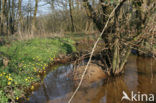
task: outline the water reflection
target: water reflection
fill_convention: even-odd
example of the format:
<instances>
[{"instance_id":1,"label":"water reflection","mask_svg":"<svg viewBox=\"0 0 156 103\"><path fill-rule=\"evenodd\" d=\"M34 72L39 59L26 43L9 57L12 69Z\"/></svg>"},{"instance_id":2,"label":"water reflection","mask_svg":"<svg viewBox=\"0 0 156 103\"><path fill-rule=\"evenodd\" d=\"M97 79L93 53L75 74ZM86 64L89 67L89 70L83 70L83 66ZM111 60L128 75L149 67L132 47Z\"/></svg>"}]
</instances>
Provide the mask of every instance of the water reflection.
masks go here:
<instances>
[{"instance_id":1,"label":"water reflection","mask_svg":"<svg viewBox=\"0 0 156 103\"><path fill-rule=\"evenodd\" d=\"M81 88L76 95L72 102L73 103L121 103L122 94L123 90L127 93L130 94L131 91L145 93L149 94L151 93L156 94L156 61L150 58L145 58L139 57L132 55L131 57L130 55L128 62L125 67L125 75L112 79L112 81L105 84L99 83L94 85L87 88ZM33 94L30 98L30 103L67 103L67 102L72 94L74 89L73 82L68 78L68 74L72 71L73 67L72 65L67 65L69 66L63 66L59 68L55 71L48 74L47 76L44 80L44 84L36 91ZM128 101L122 101L122 103L128 103Z\"/></svg>"},{"instance_id":2,"label":"water reflection","mask_svg":"<svg viewBox=\"0 0 156 103\"><path fill-rule=\"evenodd\" d=\"M68 78L68 74L72 71L73 67L72 63L71 65L66 66L62 66L58 68L58 69L53 72L50 72L46 77L43 82L43 86L42 84L38 91L33 92L33 94L30 98L30 103L46 103L46 101L56 99L59 97L64 97L67 93L72 91L73 84L70 78Z\"/></svg>"}]
</instances>

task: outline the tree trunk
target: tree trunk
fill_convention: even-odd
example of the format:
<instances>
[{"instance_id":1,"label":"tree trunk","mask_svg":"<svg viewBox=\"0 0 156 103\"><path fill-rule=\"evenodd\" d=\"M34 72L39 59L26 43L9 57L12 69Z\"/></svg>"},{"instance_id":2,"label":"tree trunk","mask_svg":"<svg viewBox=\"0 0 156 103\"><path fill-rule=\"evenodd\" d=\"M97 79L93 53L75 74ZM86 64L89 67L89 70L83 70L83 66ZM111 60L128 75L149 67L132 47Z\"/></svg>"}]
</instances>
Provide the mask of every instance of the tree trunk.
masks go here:
<instances>
[{"instance_id":1,"label":"tree trunk","mask_svg":"<svg viewBox=\"0 0 156 103\"><path fill-rule=\"evenodd\" d=\"M19 22L18 29L20 33L23 31L22 28L23 24L22 26L23 23L22 22L22 14L21 10L22 0L18 0L18 16Z\"/></svg>"},{"instance_id":2,"label":"tree trunk","mask_svg":"<svg viewBox=\"0 0 156 103\"><path fill-rule=\"evenodd\" d=\"M108 67L110 71L114 75L118 74L123 71L124 67L125 64L131 52L131 47L132 47L137 44L140 40L141 38L141 40L144 39L139 37L144 34L142 32L142 31L145 26L147 15L149 15L150 14L149 9L145 12L143 12L141 11L143 6L142 3L144 3L140 0L136 2L137 1L133 0L129 2L126 2L129 0L122 0L120 2L115 10L114 14L110 19L110 21L103 35L102 34L102 38L104 41L105 47L103 48L108 48L102 52L104 61L107 65L107 69ZM89 0L83 0L84 2L84 6L86 9L86 10L88 17L90 17L96 25L99 30L99 31L103 31L104 26L106 22L108 19L108 17L114 8L115 7L113 6L118 4L113 4L109 2L107 3L106 4L105 0L100 0L99 5L101 5L101 7L97 9L98 8L93 8L93 4L92 6L88 1ZM126 7L130 5L132 5L132 10L128 7ZM136 40L133 39L135 38ZM126 16L126 20L125 18Z\"/></svg>"},{"instance_id":3,"label":"tree trunk","mask_svg":"<svg viewBox=\"0 0 156 103\"><path fill-rule=\"evenodd\" d=\"M3 34L4 36L4 30L5 18L5 14L6 4L7 0L2 0L2 4L1 15L1 32L0 30L2 36Z\"/></svg>"},{"instance_id":4,"label":"tree trunk","mask_svg":"<svg viewBox=\"0 0 156 103\"><path fill-rule=\"evenodd\" d=\"M2 13L1 6L1 0L0 1L0 36L2 32L1 23L1 13L2 15L1 11Z\"/></svg>"},{"instance_id":5,"label":"tree trunk","mask_svg":"<svg viewBox=\"0 0 156 103\"><path fill-rule=\"evenodd\" d=\"M36 21L36 17L38 8L38 0L35 0L35 8L33 17L32 26L32 30L33 32L36 31L36 26L35 25Z\"/></svg>"},{"instance_id":6,"label":"tree trunk","mask_svg":"<svg viewBox=\"0 0 156 103\"><path fill-rule=\"evenodd\" d=\"M80 9L80 5L79 0L76 0L76 7L78 11Z\"/></svg>"},{"instance_id":7,"label":"tree trunk","mask_svg":"<svg viewBox=\"0 0 156 103\"><path fill-rule=\"evenodd\" d=\"M72 4L71 0L69 0L69 5L70 13L71 25L71 31L74 32L74 28L75 30L74 25L74 24L72 12Z\"/></svg>"},{"instance_id":8,"label":"tree trunk","mask_svg":"<svg viewBox=\"0 0 156 103\"><path fill-rule=\"evenodd\" d=\"M10 19L10 26L11 34L14 34L14 31L15 27L14 29L15 23L14 24L15 17L15 13L14 8L15 10L14 6L15 4L14 5L14 0L12 0L12 9Z\"/></svg>"},{"instance_id":9,"label":"tree trunk","mask_svg":"<svg viewBox=\"0 0 156 103\"><path fill-rule=\"evenodd\" d=\"M7 18L7 34L10 35L10 0L8 0L7 13L6 12Z\"/></svg>"}]
</instances>

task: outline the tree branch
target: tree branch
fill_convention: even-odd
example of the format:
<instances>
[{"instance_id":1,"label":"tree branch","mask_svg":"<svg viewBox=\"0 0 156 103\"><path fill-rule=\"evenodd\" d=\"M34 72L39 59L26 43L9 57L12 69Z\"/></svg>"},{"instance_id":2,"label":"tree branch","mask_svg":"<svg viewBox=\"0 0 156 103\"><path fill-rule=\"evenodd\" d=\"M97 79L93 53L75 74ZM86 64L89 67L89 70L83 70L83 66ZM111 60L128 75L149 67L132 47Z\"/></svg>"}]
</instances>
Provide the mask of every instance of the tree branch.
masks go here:
<instances>
[{"instance_id":1,"label":"tree branch","mask_svg":"<svg viewBox=\"0 0 156 103\"><path fill-rule=\"evenodd\" d=\"M120 6L120 3L122 3L122 0L119 4L118 2L118 5L115 7L110 14L108 19L100 35L94 45L92 49L90 57L88 62L81 77L81 79L76 89L71 97L68 102L69 103L71 103L72 100L78 91L83 81L85 75L87 71L87 70L92 58L97 45L100 39L104 33L110 21L110 18L114 16L114 14L115 10L119 7L117 6ZM86 1L87 0L85 0L85 1ZM123 1L124 1L125 0L123 0Z\"/></svg>"}]
</instances>

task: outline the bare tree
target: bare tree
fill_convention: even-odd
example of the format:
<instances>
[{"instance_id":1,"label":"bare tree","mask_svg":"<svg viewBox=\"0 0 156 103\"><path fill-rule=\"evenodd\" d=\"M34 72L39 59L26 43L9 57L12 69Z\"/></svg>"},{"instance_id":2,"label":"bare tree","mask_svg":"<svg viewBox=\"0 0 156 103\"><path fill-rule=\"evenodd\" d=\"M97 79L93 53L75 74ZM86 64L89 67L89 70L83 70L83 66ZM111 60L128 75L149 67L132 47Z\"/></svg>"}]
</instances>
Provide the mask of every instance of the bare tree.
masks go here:
<instances>
[{"instance_id":1,"label":"bare tree","mask_svg":"<svg viewBox=\"0 0 156 103\"><path fill-rule=\"evenodd\" d=\"M2 0L2 4L0 5L2 5L1 10L1 32L0 30L1 34L4 34L4 30L5 18L5 14L6 4L7 0Z\"/></svg>"},{"instance_id":2,"label":"bare tree","mask_svg":"<svg viewBox=\"0 0 156 103\"><path fill-rule=\"evenodd\" d=\"M74 24L72 12L72 4L71 0L69 0L69 5L70 13L71 25L72 25L71 28L72 32L74 32Z\"/></svg>"},{"instance_id":3,"label":"bare tree","mask_svg":"<svg viewBox=\"0 0 156 103\"><path fill-rule=\"evenodd\" d=\"M12 5L11 6L12 10L11 8L10 21L9 19L10 25L10 30L11 34L14 34L15 30L14 26L15 28L15 5L14 0L12 0Z\"/></svg>"},{"instance_id":4,"label":"bare tree","mask_svg":"<svg viewBox=\"0 0 156 103\"><path fill-rule=\"evenodd\" d=\"M23 23L22 18L22 13L21 9L22 5L22 0L18 0L18 18L19 22L17 23L19 23L18 28L19 32L20 32L24 31L22 29L23 24L22 26Z\"/></svg>"},{"instance_id":5,"label":"bare tree","mask_svg":"<svg viewBox=\"0 0 156 103\"><path fill-rule=\"evenodd\" d=\"M38 0L35 0L35 8L33 18L33 19L32 23L33 21L32 26L32 30L35 31L36 29L35 25L36 21L36 17L38 8Z\"/></svg>"},{"instance_id":6,"label":"bare tree","mask_svg":"<svg viewBox=\"0 0 156 103\"><path fill-rule=\"evenodd\" d=\"M150 11L151 13L154 7L153 3L149 3L149 1L147 6L146 2L131 0L133 1L129 2L126 0L122 0L120 4L116 10L115 11L115 16L110 18L110 23L103 34L102 37L105 43L105 48L109 48L106 50L105 50L102 52L103 62L109 69L108 69L110 73L114 75L118 74L122 72L125 64L132 48L135 46L133 45L138 45L141 43L138 41L142 41L144 36L142 32L142 31L144 27L145 29L148 18L147 20L147 15L150 16L151 16ZM90 17L96 25L100 32L101 31L102 31L105 24L108 18L108 16L113 9L115 4L117 3L105 2L104 0L100 0L99 3L100 7L99 8L95 10L92 6L88 1L89 0L83 0L84 2L84 6L88 15L88 17ZM142 10L145 4L149 9L143 12Z\"/></svg>"},{"instance_id":7,"label":"bare tree","mask_svg":"<svg viewBox=\"0 0 156 103\"><path fill-rule=\"evenodd\" d=\"M0 1L0 24L1 24L1 17L2 12L1 7L1 0ZM0 33L1 35L2 31L1 25L0 26Z\"/></svg>"}]
</instances>

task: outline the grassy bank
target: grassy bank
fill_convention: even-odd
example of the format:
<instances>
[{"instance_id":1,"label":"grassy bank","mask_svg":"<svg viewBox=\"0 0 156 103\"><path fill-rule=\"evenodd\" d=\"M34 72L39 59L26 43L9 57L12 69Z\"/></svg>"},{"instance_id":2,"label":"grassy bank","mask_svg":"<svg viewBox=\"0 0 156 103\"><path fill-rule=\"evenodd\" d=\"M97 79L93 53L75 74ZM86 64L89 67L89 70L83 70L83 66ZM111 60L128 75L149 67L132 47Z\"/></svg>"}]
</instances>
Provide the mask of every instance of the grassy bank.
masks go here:
<instances>
[{"instance_id":1,"label":"grassy bank","mask_svg":"<svg viewBox=\"0 0 156 103\"><path fill-rule=\"evenodd\" d=\"M8 103L8 101L12 101L17 100L22 96L24 96L24 90L34 82L40 81L39 73L45 70L45 69L48 65L48 63L52 62L55 57L59 54L67 54L77 50L76 49L73 44L75 42L71 40L66 38L48 38L40 39L42 38L38 38L36 39L29 40L23 41L16 41L10 44L0 46L0 102L4 103Z\"/></svg>"}]
</instances>

